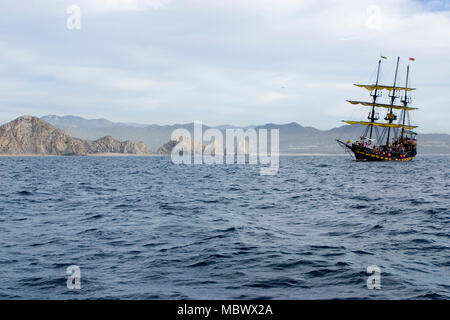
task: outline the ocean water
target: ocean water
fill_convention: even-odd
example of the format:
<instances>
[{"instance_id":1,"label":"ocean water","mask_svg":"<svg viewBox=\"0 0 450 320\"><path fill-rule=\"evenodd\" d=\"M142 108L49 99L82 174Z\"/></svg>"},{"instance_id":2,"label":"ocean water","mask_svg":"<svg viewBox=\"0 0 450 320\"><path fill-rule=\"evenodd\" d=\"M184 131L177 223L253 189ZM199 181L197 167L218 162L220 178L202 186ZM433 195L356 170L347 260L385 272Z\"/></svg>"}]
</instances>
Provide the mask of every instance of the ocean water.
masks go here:
<instances>
[{"instance_id":1,"label":"ocean water","mask_svg":"<svg viewBox=\"0 0 450 320\"><path fill-rule=\"evenodd\" d=\"M348 157L281 157L278 175L260 176L258 167L253 165L175 165L166 157L0 157L0 299L6 299L270 299L450 299L450 158L446 156L420 156L408 163L388 162L372 163L354 162ZM66 268L75 264L81 269L81 290L68 290ZM367 267L372 265L380 267L381 290L367 289Z\"/></svg>"}]
</instances>

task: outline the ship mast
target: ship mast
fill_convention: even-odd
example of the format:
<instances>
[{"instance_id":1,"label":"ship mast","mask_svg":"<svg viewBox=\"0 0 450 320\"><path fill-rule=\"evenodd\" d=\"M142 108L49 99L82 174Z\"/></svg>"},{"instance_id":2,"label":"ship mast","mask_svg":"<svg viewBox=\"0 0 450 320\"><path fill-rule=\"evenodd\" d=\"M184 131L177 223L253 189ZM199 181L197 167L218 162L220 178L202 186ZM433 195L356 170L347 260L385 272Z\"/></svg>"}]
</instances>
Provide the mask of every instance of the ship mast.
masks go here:
<instances>
[{"instance_id":1,"label":"ship mast","mask_svg":"<svg viewBox=\"0 0 450 320\"><path fill-rule=\"evenodd\" d=\"M376 80L376 84L353 84L356 86L371 91L370 96L372 96L372 102L349 100L346 101L354 105L361 105L371 107L368 117L369 121L362 121L344 120L342 121L348 124L358 124L368 126L370 127L370 134L369 138L372 139L374 126L388 128L386 145L389 145L390 133L390 128L402 128L401 133L402 138L406 129L410 130L418 127L409 124L405 125L408 110L414 110L418 108L407 107L411 100L407 95L407 91L415 90L415 88L408 88L409 78L409 64L408 64L406 80L406 87L397 86L398 70L400 58L398 56L394 81L394 86L379 85L379 78L381 62L381 58L378 62L378 67ZM390 104L378 103L376 99L382 95L377 93L380 90L394 91L389 96L391 99ZM378 116L374 109L379 107L389 109L385 119L389 122L374 122L378 120ZM404 105L395 105L395 99L399 97L395 93L403 90L405 90L405 96L401 101ZM393 109L401 110L401 120L403 124L398 123L393 123L398 117L393 113ZM413 61L415 59L411 58L409 59ZM366 130L364 134L368 133L366 128ZM385 59L387 57L380 56Z\"/></svg>"},{"instance_id":2,"label":"ship mast","mask_svg":"<svg viewBox=\"0 0 450 320\"><path fill-rule=\"evenodd\" d=\"M373 103L370 120L371 120L371 124L375 122L375 106L376 100L378 96L377 91L378 93L378 87L379 77L381 62L381 57L378 62L378 67L374 94L370 94L373 98ZM373 126L374 125L370 125L370 132L369 136L370 140L372 138Z\"/></svg>"},{"instance_id":3,"label":"ship mast","mask_svg":"<svg viewBox=\"0 0 450 320\"><path fill-rule=\"evenodd\" d=\"M396 69L395 74L393 86L394 89L393 90L392 95L390 95L391 99L391 106L393 106L396 98L395 93L396 95L396 88L395 90L397 77L400 57L397 57ZM391 108L385 119L389 121L389 124L392 124L396 117L393 113L393 108ZM387 130L387 135L386 146L389 146L390 134L390 127L388 127Z\"/></svg>"},{"instance_id":4,"label":"ship mast","mask_svg":"<svg viewBox=\"0 0 450 320\"><path fill-rule=\"evenodd\" d=\"M405 93L404 100L402 100L403 103L405 108L402 111L402 126L403 124L401 131L401 138L403 138L404 132L405 121L407 109L406 109L408 102L407 91L409 90L405 90ZM408 88L409 72L409 65L408 63L407 70L406 81L405 88Z\"/></svg>"}]
</instances>

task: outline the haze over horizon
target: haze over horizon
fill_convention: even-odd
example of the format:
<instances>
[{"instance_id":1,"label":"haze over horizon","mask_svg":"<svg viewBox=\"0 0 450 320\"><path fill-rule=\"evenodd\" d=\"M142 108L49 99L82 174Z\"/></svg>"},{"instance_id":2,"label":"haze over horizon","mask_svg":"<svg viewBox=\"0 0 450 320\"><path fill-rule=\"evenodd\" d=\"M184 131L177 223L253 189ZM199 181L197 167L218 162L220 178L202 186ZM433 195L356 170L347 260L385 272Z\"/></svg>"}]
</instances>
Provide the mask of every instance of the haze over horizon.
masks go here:
<instances>
[{"instance_id":1,"label":"haze over horizon","mask_svg":"<svg viewBox=\"0 0 450 320\"><path fill-rule=\"evenodd\" d=\"M47 117L57 117L61 120L68 120L67 124L72 123L69 121L74 119L68 119L68 117L72 117L77 118L74 120L89 121L99 121L105 124L105 127L118 124L133 127L144 127L156 125L159 126L187 125L199 120L191 121L184 121L186 122L159 124L155 123L135 122L130 122L112 121L109 119L104 117L100 118L85 118L80 116L74 115L44 115L39 118L48 121ZM278 126L288 125L292 124L296 124L302 127L307 128L311 128L323 131L327 131L345 126L349 126L348 124L341 122L337 125L333 127L327 128L322 129L311 126L305 125L296 121L284 122L276 122L254 123L238 126L234 124L230 123L215 124L213 125L206 123L202 121L202 125L210 127L243 127L241 128L256 127L271 124ZM11 121L16 119L12 119L5 122L0 122L0 126ZM446 133L440 132L428 132L431 134L444 134ZM50 123L54 123L58 119L53 119ZM23 116L34 116L32 115L20 115ZM110 124L105 123L107 122Z\"/></svg>"},{"instance_id":2,"label":"haze over horizon","mask_svg":"<svg viewBox=\"0 0 450 320\"><path fill-rule=\"evenodd\" d=\"M23 115L74 115L89 119L104 118L115 122L169 125L200 120L210 126L225 125L242 126L293 122L323 130L343 126L342 119L364 119L369 109L346 104L346 99L368 99L368 92L351 84L373 82L377 62L381 53L389 58L383 61L381 77L383 83L392 84L397 54L401 57L399 80L403 86L408 57L417 59L411 65L411 85L419 89L413 93L413 106L421 108L412 113L412 123L419 125L418 133L450 133L449 87L450 39L450 5L449 1L381 0L376 2L351 0L343 2L302 0L257 0L219 2L202 0L187 1L175 0L160 0L30 1L22 3L7 0L0 3L3 18L0 22L0 122L5 123ZM81 30L69 30L66 26L68 6L73 4L81 7Z\"/></svg>"}]
</instances>

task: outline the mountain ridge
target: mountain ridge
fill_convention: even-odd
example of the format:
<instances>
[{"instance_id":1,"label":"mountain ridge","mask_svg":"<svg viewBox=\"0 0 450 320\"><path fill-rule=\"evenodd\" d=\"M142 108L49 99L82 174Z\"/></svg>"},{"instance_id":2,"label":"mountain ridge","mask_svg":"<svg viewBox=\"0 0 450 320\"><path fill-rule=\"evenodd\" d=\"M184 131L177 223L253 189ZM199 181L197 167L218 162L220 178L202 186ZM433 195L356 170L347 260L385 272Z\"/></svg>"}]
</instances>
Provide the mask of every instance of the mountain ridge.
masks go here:
<instances>
[{"instance_id":1,"label":"mountain ridge","mask_svg":"<svg viewBox=\"0 0 450 320\"><path fill-rule=\"evenodd\" d=\"M141 154L149 153L148 148L141 142L137 141L119 141L109 136L104 136L94 141L81 139L70 136L64 131L37 117L29 116L22 116L0 126L0 154L18 155L25 154L48 155L82 155L106 153Z\"/></svg>"},{"instance_id":2,"label":"mountain ridge","mask_svg":"<svg viewBox=\"0 0 450 320\"><path fill-rule=\"evenodd\" d=\"M242 128L244 129L253 128L280 129L280 153L315 153L344 154L342 148L338 146L335 140L337 138L354 140L358 138L363 130L363 125L344 125L326 130L322 130L308 126L303 126L295 121L283 124L269 123L261 125L253 125ZM70 123L63 124L61 122L52 124L64 130L73 136L84 139L96 139L102 136L108 135L120 140L136 140L143 141L152 152L156 152L170 140L171 134L175 129L183 128L193 133L193 122L188 123L168 125L159 125L155 124L135 126L132 124L117 123L108 127L92 127L88 125L76 126L70 126ZM439 153L450 154L450 135L446 134L419 134L418 138L419 142L418 149L419 154L434 154ZM217 128L223 131L229 128L239 128L233 125L210 126L203 124L203 130L210 128ZM91 120L82 118L89 122Z\"/></svg>"},{"instance_id":3,"label":"mountain ridge","mask_svg":"<svg viewBox=\"0 0 450 320\"><path fill-rule=\"evenodd\" d=\"M180 128L186 129L192 133L193 131L193 123L166 125L149 124L151 125L137 124L139 125L112 122L106 119L99 119L107 121L102 123L112 123L112 125L104 127L92 126L89 122L93 120L77 117L84 120L72 124L66 116L57 117L61 118L65 117L65 122L57 121L52 125L63 130L72 136L81 139L94 140L104 136L110 136L119 140L134 140L143 141L150 151L155 152L169 141L173 130ZM336 137L345 140L349 139L354 140L360 136L363 128L361 125L344 125L326 130L321 130L313 127L303 126L294 121L286 124L281 124L269 123L261 125L253 125L245 127L243 129L253 128L280 129L280 153L318 153L343 154L344 151L339 147L335 141ZM450 154L450 135L443 133L434 133L432 134L419 134L418 137L419 142L418 147L419 154ZM203 130L210 128L218 128L223 131L228 128L239 128L232 125L213 126L203 125ZM53 120L47 116L43 116L51 123Z\"/></svg>"},{"instance_id":4,"label":"mountain ridge","mask_svg":"<svg viewBox=\"0 0 450 320\"><path fill-rule=\"evenodd\" d=\"M100 118L88 119L80 116L70 115L59 116L55 115L46 115L39 118L56 126L55 124L61 125L70 119L76 119L81 122L86 124L88 123L103 122L107 126L115 126L122 127L126 126L135 127L149 127L153 126L162 127L182 127L193 124L194 122L179 123L171 124L149 124L129 122L117 122L111 121L105 118ZM324 132L332 131L344 127L351 127L351 125L344 125L335 127L328 129L320 129L310 126L304 126L294 121L287 123L274 123L270 122L265 124L255 125L240 126L229 124L212 126L204 125L205 126L211 128L227 129L228 128L241 128L245 129L249 128L266 127L272 127L274 128L282 126L297 126L303 128L310 128ZM419 135L450 135L450 134L434 132L432 133L419 133ZM101 127L98 125L81 125L80 127L86 128L93 127Z\"/></svg>"}]
</instances>

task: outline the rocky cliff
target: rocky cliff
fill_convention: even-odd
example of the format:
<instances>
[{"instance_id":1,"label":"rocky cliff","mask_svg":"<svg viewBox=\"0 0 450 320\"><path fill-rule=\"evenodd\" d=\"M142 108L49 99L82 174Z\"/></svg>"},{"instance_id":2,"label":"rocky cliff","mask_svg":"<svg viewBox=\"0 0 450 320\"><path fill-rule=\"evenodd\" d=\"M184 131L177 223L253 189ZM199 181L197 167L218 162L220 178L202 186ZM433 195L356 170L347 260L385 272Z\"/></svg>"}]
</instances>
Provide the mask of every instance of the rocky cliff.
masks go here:
<instances>
[{"instance_id":1,"label":"rocky cliff","mask_svg":"<svg viewBox=\"0 0 450 320\"><path fill-rule=\"evenodd\" d=\"M37 117L27 116L22 116L6 124L0 126L0 154L31 154L54 155L83 155L101 153L145 154L150 153L144 142L128 141L121 142L109 136L104 137L94 141L78 139L67 135L63 130L59 129Z\"/></svg>"},{"instance_id":2,"label":"rocky cliff","mask_svg":"<svg viewBox=\"0 0 450 320\"><path fill-rule=\"evenodd\" d=\"M173 149L180 141L172 140L170 140L157 149L157 154L164 155L170 155Z\"/></svg>"}]
</instances>

